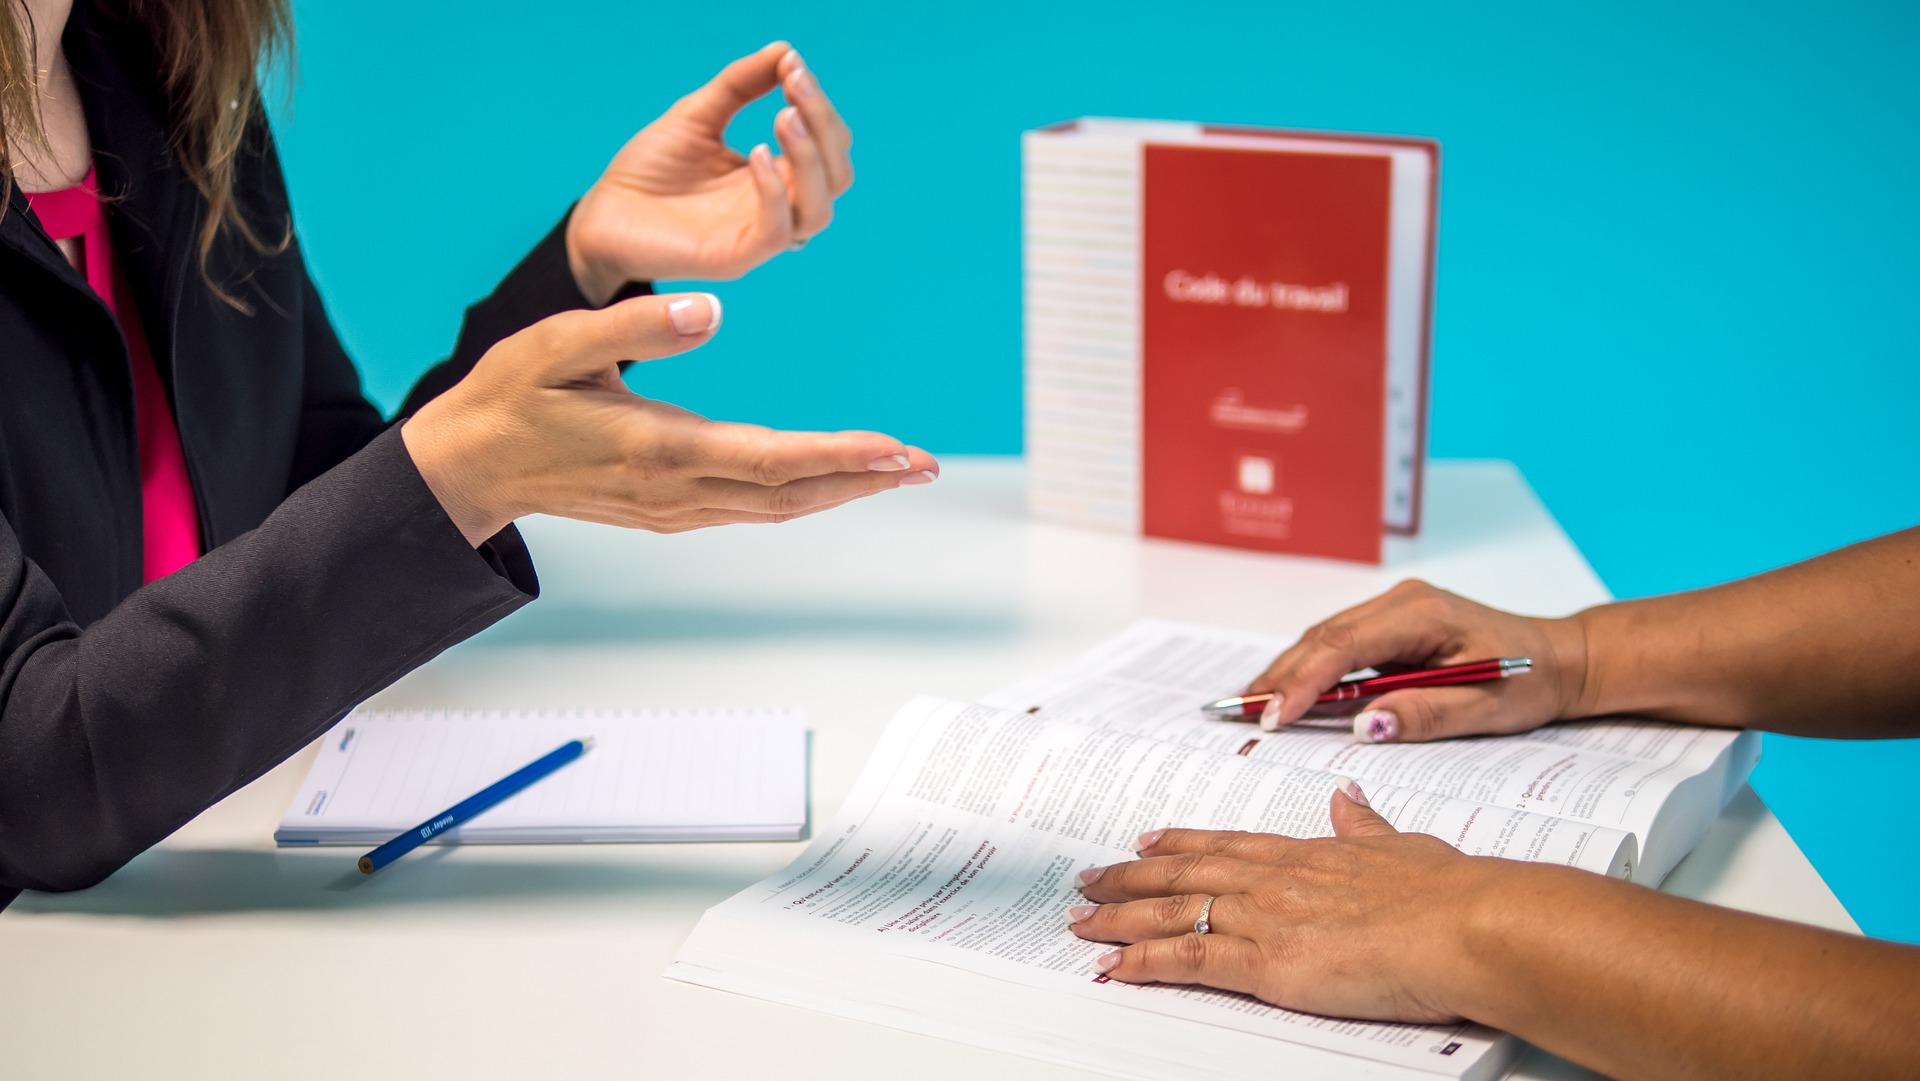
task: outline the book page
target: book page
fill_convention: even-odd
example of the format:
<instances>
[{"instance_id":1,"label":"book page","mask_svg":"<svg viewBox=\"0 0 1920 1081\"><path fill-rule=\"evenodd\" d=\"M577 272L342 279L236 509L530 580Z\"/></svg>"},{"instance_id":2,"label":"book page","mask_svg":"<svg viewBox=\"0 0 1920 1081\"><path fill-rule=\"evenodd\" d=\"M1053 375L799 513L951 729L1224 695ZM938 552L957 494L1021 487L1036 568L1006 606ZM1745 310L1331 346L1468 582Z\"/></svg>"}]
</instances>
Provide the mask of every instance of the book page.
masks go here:
<instances>
[{"instance_id":1,"label":"book page","mask_svg":"<svg viewBox=\"0 0 1920 1081\"><path fill-rule=\"evenodd\" d=\"M1236 694L1287 644L1283 639L1144 620L1056 673L1020 682L983 700L989 703L1065 720L1355 777L1370 793L1381 784L1409 788L1621 830L1637 836L1642 854L1633 879L1657 884L1702 837L1757 761L1758 741L1754 733L1643 721L1593 721L1558 724L1520 735L1372 746L1353 739L1345 721L1303 723L1278 733L1265 733L1249 722L1211 718L1198 712L1201 703Z\"/></svg>"},{"instance_id":2,"label":"book page","mask_svg":"<svg viewBox=\"0 0 1920 1081\"><path fill-rule=\"evenodd\" d=\"M1072 876L1083 868L1129 859L1137 833L1171 822L1325 837L1333 779L1324 773L980 705L921 697L899 711L839 817L792 866L720 905L709 916L779 928L791 942L802 935L833 956L876 948L1118 1006L1284 1039L1391 1063L1433 1069L1436 1053L1460 1064L1493 1047L1494 1035L1475 1026L1422 1026L1349 1021L1289 1012L1244 996L1191 987L1126 987L1098 977L1091 964L1111 946L1081 941L1066 928L1065 908L1081 900ZM1632 841L1626 834L1382 785L1373 801L1391 820L1420 825L1474 850L1550 859L1607 872L1631 859ZM725 951L723 940L702 930L688 945L693 952Z\"/></svg>"},{"instance_id":3,"label":"book page","mask_svg":"<svg viewBox=\"0 0 1920 1081\"><path fill-rule=\"evenodd\" d=\"M973 704L949 703L934 708L930 699L916 707L946 717L942 734L927 747L923 764L904 789L905 795L1051 835L1130 853L1139 833L1166 825L1273 832L1298 837L1330 837L1329 800L1334 778L1326 771L1289 765ZM1375 809L1398 828L1433 834L1472 854L1567 864L1602 873L1618 873L1625 833L1388 784L1369 794Z\"/></svg>"}]
</instances>

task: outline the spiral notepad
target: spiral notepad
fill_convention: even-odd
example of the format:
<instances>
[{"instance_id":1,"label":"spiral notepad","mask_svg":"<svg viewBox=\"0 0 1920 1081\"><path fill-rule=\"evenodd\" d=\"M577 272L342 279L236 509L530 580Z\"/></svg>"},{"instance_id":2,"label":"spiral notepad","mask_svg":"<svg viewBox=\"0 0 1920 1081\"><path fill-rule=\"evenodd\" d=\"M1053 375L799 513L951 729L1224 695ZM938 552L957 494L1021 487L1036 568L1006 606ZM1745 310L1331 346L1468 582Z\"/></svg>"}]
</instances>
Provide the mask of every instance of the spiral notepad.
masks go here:
<instances>
[{"instance_id":1,"label":"spiral notepad","mask_svg":"<svg viewBox=\"0 0 1920 1081\"><path fill-rule=\"evenodd\" d=\"M419 823L572 739L592 736L594 747L587 755L432 843L546 843L648 841L789 840L802 836L807 814L807 750L803 713L792 709L699 709L691 710L466 711L355 710L332 729L274 836L279 845L379 843Z\"/></svg>"}]
</instances>

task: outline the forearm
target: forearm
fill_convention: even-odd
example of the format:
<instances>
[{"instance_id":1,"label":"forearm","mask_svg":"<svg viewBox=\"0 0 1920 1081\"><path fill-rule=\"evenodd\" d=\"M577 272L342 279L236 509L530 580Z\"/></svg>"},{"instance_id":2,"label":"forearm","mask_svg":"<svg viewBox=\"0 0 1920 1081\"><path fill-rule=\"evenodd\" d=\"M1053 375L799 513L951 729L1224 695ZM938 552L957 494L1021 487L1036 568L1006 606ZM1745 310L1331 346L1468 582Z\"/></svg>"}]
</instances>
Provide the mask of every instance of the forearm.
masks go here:
<instances>
[{"instance_id":1,"label":"forearm","mask_svg":"<svg viewBox=\"0 0 1920 1081\"><path fill-rule=\"evenodd\" d=\"M0 530L0 876L0 888L70 889L90 884L302 746L348 709L408 670L523 604L536 587L523 550L511 534L479 554L468 548L412 468L395 432L300 490L262 524L175 573L142 588L83 631L70 621L52 584Z\"/></svg>"},{"instance_id":2,"label":"forearm","mask_svg":"<svg viewBox=\"0 0 1920 1081\"><path fill-rule=\"evenodd\" d=\"M1674 898L1647 889L1564 868L1515 864L1467 922L1458 1009L1471 1018L1514 1033L1552 1052L1617 1078L1915 1077L1920 1058L1920 948L1870 940Z\"/></svg>"},{"instance_id":3,"label":"forearm","mask_svg":"<svg viewBox=\"0 0 1920 1081\"><path fill-rule=\"evenodd\" d=\"M1632 714L1689 722L1831 737L1889 737L1920 733L1920 556L1920 528L1859 544L1766 574L1694 592L1611 604L1582 612L1571 620L1585 639L1586 677L1570 716Z\"/></svg>"}]
</instances>

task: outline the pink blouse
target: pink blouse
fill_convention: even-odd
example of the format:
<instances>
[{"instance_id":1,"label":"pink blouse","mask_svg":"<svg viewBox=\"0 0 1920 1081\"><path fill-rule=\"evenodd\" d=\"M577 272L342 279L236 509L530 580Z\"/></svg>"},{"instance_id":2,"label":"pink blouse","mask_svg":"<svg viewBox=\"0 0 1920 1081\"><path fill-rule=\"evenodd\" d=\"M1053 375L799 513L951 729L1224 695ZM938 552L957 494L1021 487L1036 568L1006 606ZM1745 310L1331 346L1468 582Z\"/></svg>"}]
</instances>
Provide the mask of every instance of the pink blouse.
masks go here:
<instances>
[{"instance_id":1,"label":"pink blouse","mask_svg":"<svg viewBox=\"0 0 1920 1081\"><path fill-rule=\"evenodd\" d=\"M202 555L196 503L170 402L149 349L137 308L123 276L115 267L105 211L98 195L93 169L78 186L54 192L25 193L32 211L54 240L77 239L77 267L115 316L128 346L133 386L143 501L143 575L147 583L167 575Z\"/></svg>"}]
</instances>

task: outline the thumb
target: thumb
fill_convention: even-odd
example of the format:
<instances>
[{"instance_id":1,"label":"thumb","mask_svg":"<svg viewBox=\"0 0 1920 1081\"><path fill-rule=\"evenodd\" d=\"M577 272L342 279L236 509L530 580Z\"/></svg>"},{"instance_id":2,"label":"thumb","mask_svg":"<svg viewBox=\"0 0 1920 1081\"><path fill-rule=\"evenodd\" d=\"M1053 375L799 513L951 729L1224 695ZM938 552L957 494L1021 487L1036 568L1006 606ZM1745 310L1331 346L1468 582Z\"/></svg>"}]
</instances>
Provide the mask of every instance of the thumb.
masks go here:
<instances>
[{"instance_id":1,"label":"thumb","mask_svg":"<svg viewBox=\"0 0 1920 1081\"><path fill-rule=\"evenodd\" d=\"M622 361L651 360L683 353L709 341L720 323L722 309L719 298L707 292L643 296L595 310L577 310L557 314L532 325L511 339L532 352L531 367L542 383L562 383L591 379Z\"/></svg>"},{"instance_id":2,"label":"thumb","mask_svg":"<svg viewBox=\"0 0 1920 1081\"><path fill-rule=\"evenodd\" d=\"M1342 838L1390 835L1399 832L1372 808L1360 786L1352 778L1336 777L1336 788L1331 798L1330 815L1336 836Z\"/></svg>"}]
</instances>

